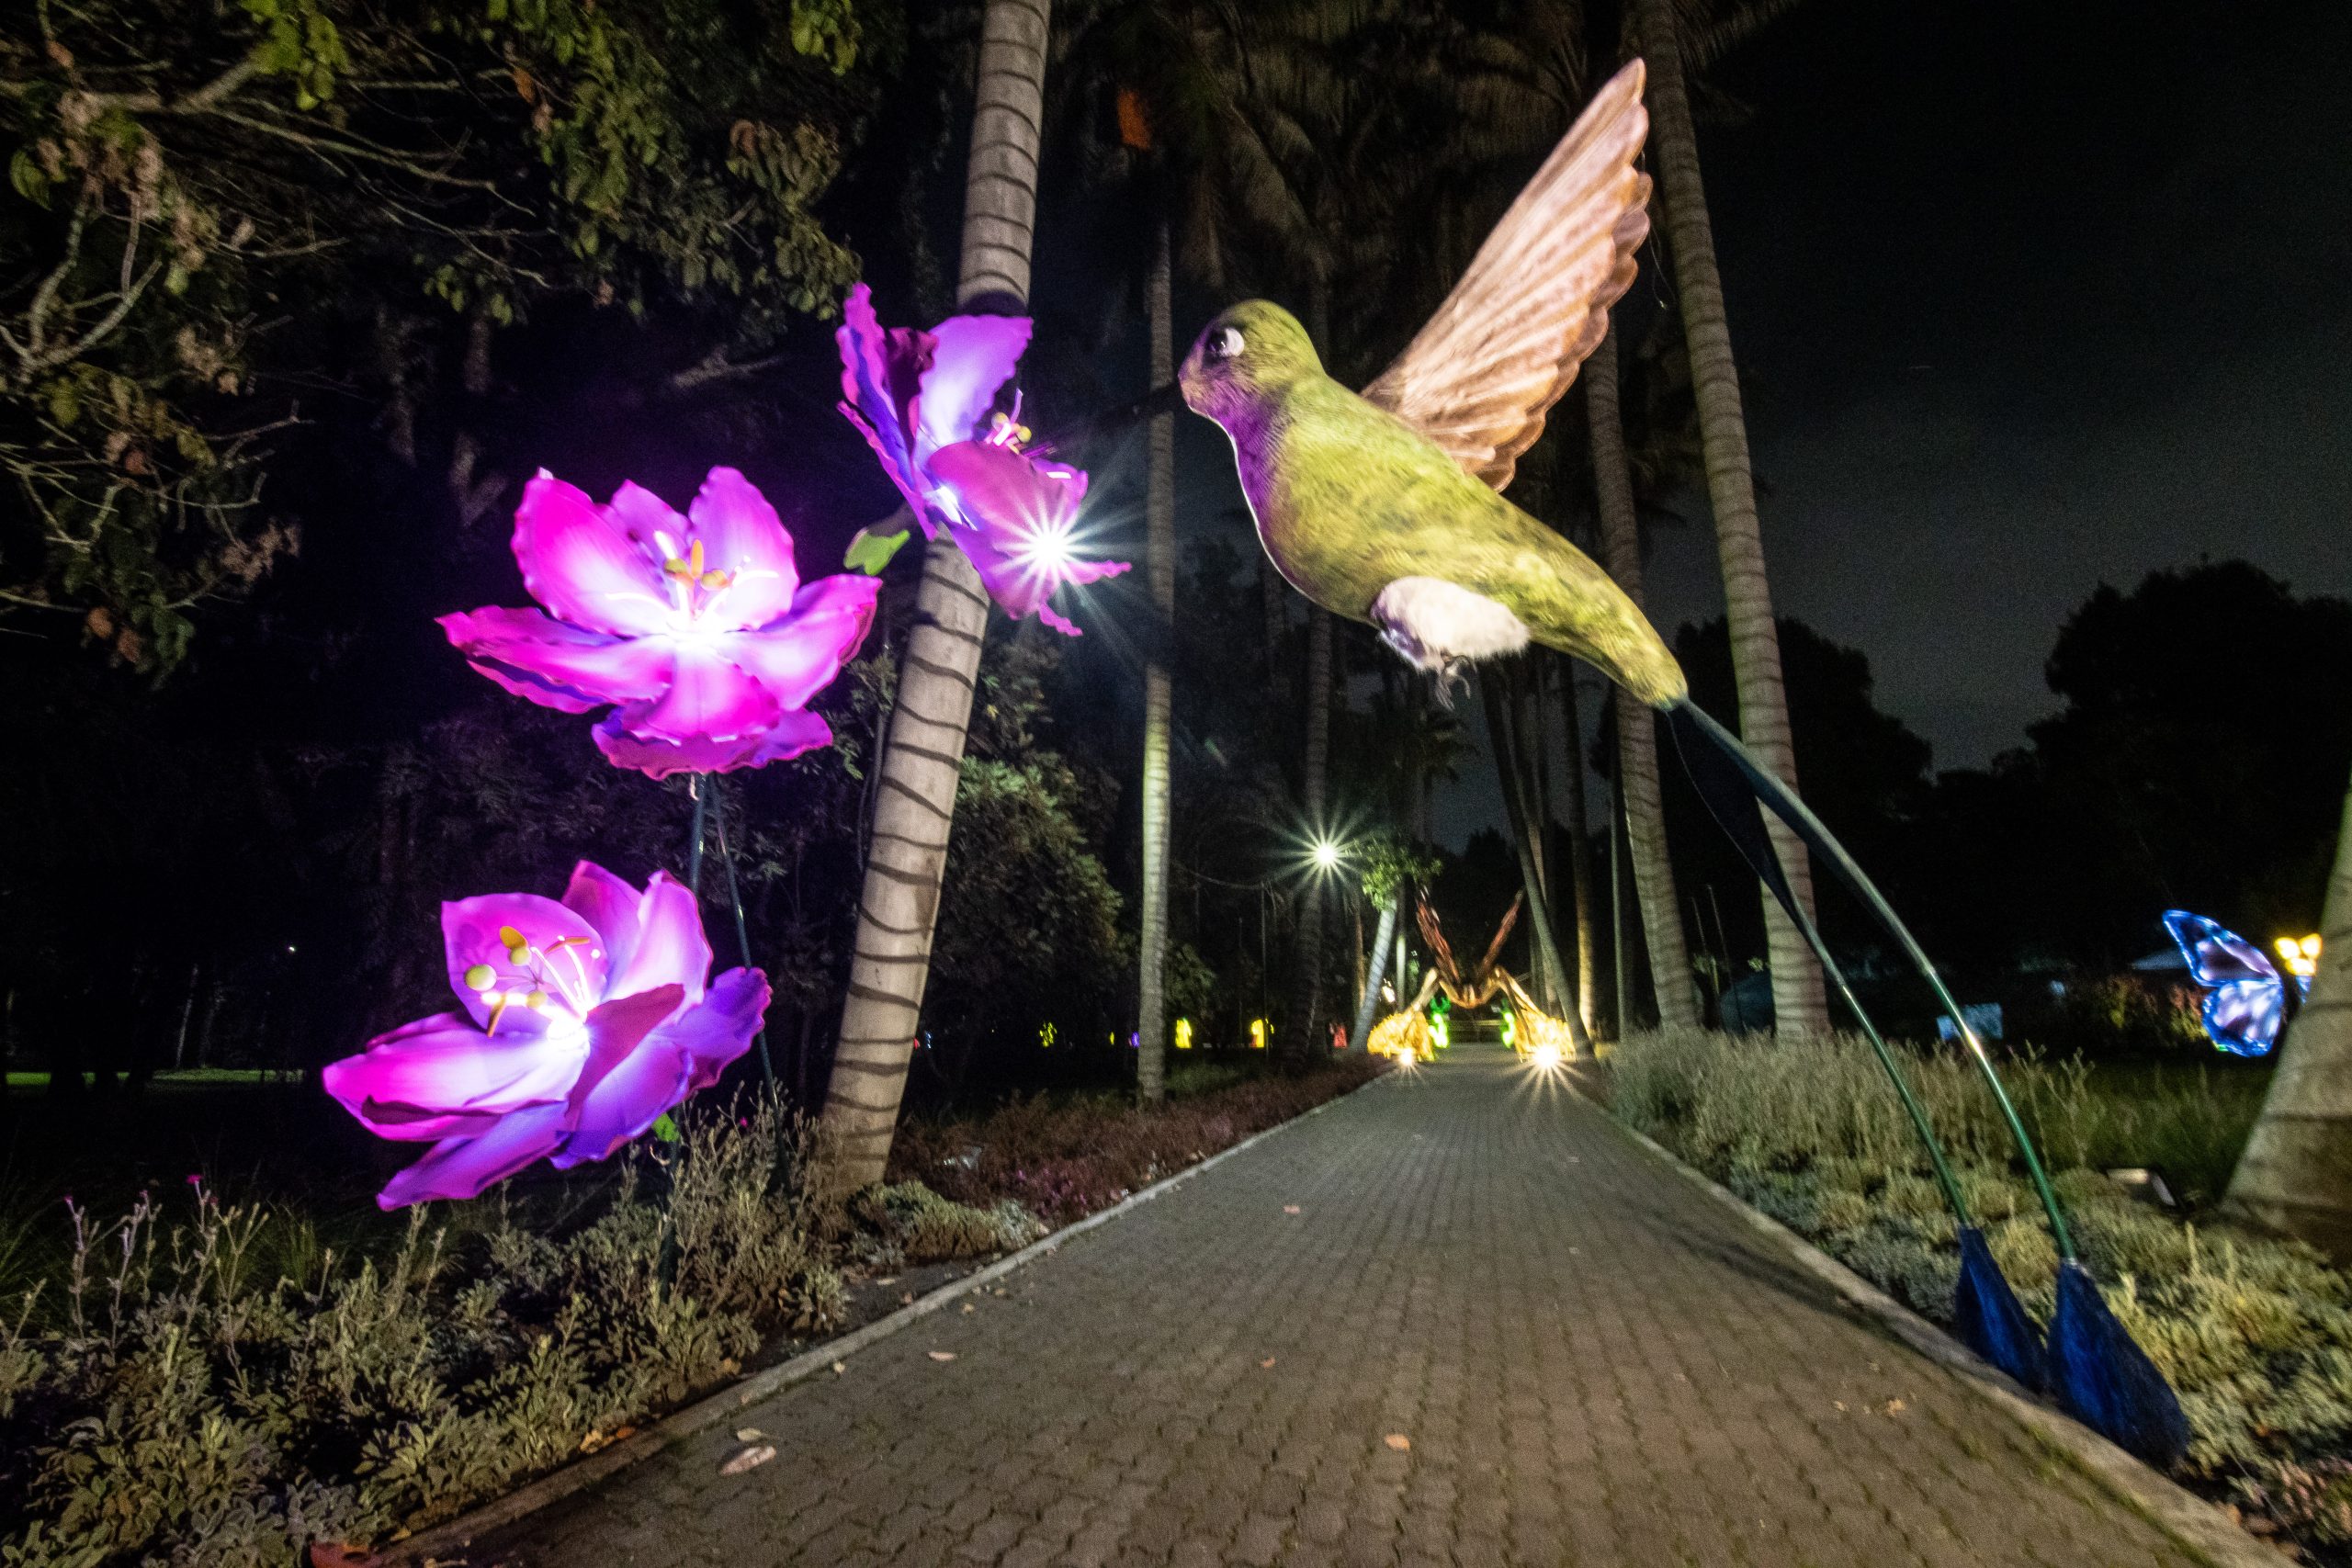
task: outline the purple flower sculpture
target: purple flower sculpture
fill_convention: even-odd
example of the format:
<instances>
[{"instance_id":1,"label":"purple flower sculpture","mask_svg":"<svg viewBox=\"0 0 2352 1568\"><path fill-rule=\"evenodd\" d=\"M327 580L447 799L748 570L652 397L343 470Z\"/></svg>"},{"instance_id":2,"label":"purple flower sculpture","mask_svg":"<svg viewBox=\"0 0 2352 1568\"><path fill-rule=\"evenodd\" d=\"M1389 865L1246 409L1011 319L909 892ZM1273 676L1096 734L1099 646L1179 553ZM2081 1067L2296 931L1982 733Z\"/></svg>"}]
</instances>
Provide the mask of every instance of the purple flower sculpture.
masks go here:
<instances>
[{"instance_id":1,"label":"purple flower sculpture","mask_svg":"<svg viewBox=\"0 0 2352 1568\"><path fill-rule=\"evenodd\" d=\"M931 331L882 328L872 307L870 288L861 282L844 302L844 321L836 333L843 366L843 412L865 436L930 539L946 518L934 495L939 484L925 472L933 453L978 434L1001 388L1011 378L1031 336L1032 323L1026 317L962 316L949 318Z\"/></svg>"},{"instance_id":2,"label":"purple flower sculpture","mask_svg":"<svg viewBox=\"0 0 2352 1568\"><path fill-rule=\"evenodd\" d=\"M594 728L595 742L610 761L656 776L761 766L831 742L830 727L806 707L865 637L879 583L858 573L799 582L791 541L772 505L734 468L713 468L684 517L638 484L624 483L605 506L543 471L527 485L512 543L527 590L546 610L491 607L441 617L439 624L474 668L512 693L565 712L612 709Z\"/></svg>"},{"instance_id":3,"label":"purple flower sculpture","mask_svg":"<svg viewBox=\"0 0 2352 1568\"><path fill-rule=\"evenodd\" d=\"M1046 626L1069 636L1081 635L1078 626L1050 607L1049 596L1065 583L1083 584L1127 571L1130 562L1080 561L1072 553L1072 535L1088 480L1084 472L1024 454L1000 432L1000 438L958 443L934 453L928 470L944 486L942 498L953 516L976 523L954 533L994 600L1016 620L1033 612Z\"/></svg>"},{"instance_id":4,"label":"purple flower sculpture","mask_svg":"<svg viewBox=\"0 0 2352 1568\"><path fill-rule=\"evenodd\" d=\"M1071 554L1072 530L1087 482L1084 473L1022 452L1025 431L990 411L1031 337L1031 322L1022 318L971 316L951 317L931 332L881 328L865 284L850 294L837 336L844 366L842 412L865 435L929 538L936 538L943 523L974 565L993 599L1016 619L1030 614L1068 636L1080 629L1051 608L1047 598L1064 583L1084 584L1125 570L1127 563L1083 562Z\"/></svg>"},{"instance_id":5,"label":"purple flower sculpture","mask_svg":"<svg viewBox=\"0 0 2352 1568\"><path fill-rule=\"evenodd\" d=\"M393 1179L377 1200L387 1211L431 1198L468 1199L545 1156L560 1168L608 1156L698 1089L707 1087L747 1048L760 1027L771 990L761 970L737 967L707 980L712 958L691 893L663 872L641 892L601 866L581 862L560 902L530 894L486 895L443 905L442 920L448 975L466 1011L429 1016L371 1040L363 1053L328 1065L322 1085L370 1131L389 1139L434 1142L434 1148Z\"/></svg>"}]
</instances>

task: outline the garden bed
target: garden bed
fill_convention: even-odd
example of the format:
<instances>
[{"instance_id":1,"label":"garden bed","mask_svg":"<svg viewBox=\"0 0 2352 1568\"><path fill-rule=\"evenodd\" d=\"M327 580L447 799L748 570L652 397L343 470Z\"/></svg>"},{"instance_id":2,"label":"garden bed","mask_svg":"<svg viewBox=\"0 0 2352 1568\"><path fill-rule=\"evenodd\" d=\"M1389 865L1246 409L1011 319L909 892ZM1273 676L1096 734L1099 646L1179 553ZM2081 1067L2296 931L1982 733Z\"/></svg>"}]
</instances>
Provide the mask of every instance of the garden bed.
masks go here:
<instances>
[{"instance_id":1,"label":"garden bed","mask_svg":"<svg viewBox=\"0 0 2352 1568\"><path fill-rule=\"evenodd\" d=\"M2245 1135L2246 1099L2188 1072L2165 1084L2027 1060L2005 1067L2005 1077L2050 1160L2078 1244L2116 1313L2179 1392L2194 1440L2175 1478L2234 1509L2249 1529L2312 1562L2352 1564L2352 1280L2312 1250L2200 1217L2197 1201L2216 1194ZM1692 1032L1637 1036L1619 1045L1607 1072L1611 1111L1925 1315L1950 1325L1957 1260L1956 1229L1899 1106L1865 1043L1853 1036L1791 1043ZM2056 1256L2031 1190L2010 1164L2011 1147L1980 1077L1955 1055L1914 1057L1906 1068L1953 1156L1960 1184L1999 1264L2030 1314L2046 1321L2052 1301ZM2191 1206L2171 1213L2133 1196L2103 1171L2153 1163L2177 1170Z\"/></svg>"},{"instance_id":2,"label":"garden bed","mask_svg":"<svg viewBox=\"0 0 2352 1568\"><path fill-rule=\"evenodd\" d=\"M817 1155L811 1136L773 1110L690 1118L683 1145L632 1150L608 1166L472 1201L421 1207L388 1246L329 1247L300 1207L222 1202L198 1179L110 1219L61 1204L70 1247L0 1310L0 1559L15 1568L113 1568L131 1562L283 1568L312 1545L385 1544L456 1516L805 1346L882 1316L988 1256L1008 1251L1363 1082L1374 1069L1360 1060L1295 1077L1241 1075L1145 1111L1104 1097L1019 1103L984 1117L904 1128L891 1183L825 1208L799 1179Z\"/></svg>"}]
</instances>

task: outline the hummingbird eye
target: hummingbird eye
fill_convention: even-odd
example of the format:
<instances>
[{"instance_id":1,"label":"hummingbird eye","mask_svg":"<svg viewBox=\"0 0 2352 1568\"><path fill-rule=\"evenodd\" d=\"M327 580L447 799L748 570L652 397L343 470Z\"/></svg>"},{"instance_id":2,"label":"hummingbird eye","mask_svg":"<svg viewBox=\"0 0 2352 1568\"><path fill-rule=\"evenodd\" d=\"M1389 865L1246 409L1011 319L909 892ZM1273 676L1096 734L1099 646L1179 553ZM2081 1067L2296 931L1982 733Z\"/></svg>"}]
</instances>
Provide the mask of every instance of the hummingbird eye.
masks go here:
<instances>
[{"instance_id":1,"label":"hummingbird eye","mask_svg":"<svg viewBox=\"0 0 2352 1568\"><path fill-rule=\"evenodd\" d=\"M1227 360L1239 356L1246 344L1243 335L1238 328L1227 326L1210 338L1206 345L1207 356L1213 360Z\"/></svg>"}]
</instances>

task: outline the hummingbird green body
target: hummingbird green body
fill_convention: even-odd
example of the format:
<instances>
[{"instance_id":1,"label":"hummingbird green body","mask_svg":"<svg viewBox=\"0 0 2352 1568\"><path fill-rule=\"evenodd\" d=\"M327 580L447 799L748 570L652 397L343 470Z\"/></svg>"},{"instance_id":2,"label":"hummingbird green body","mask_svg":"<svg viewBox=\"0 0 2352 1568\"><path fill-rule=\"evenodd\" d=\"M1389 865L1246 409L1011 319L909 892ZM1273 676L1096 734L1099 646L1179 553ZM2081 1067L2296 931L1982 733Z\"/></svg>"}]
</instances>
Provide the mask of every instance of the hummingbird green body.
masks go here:
<instances>
[{"instance_id":1,"label":"hummingbird green body","mask_svg":"<svg viewBox=\"0 0 2352 1568\"><path fill-rule=\"evenodd\" d=\"M1462 662L1514 651L1530 640L1589 660L1647 704L1664 706L1687 694L1687 682L1661 637L1603 570L1560 535L1511 504L1412 425L1329 378L1301 324L1280 307L1256 300L1228 309L1206 328L1180 372L1187 405L1220 423L1233 442L1242 485L1264 547L1286 581L1334 615L1378 625L1394 648L1420 666L1448 673Z\"/></svg>"}]
</instances>

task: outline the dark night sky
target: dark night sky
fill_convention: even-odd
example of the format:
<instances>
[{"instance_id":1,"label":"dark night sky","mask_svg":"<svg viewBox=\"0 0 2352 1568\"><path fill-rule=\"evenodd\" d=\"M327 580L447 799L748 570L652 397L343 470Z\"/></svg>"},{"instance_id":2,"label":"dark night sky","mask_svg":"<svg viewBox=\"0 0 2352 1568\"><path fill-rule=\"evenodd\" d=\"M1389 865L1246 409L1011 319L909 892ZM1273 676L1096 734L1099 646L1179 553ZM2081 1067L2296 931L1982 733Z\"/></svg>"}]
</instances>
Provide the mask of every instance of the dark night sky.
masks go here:
<instances>
[{"instance_id":1,"label":"dark night sky","mask_svg":"<svg viewBox=\"0 0 2352 1568\"><path fill-rule=\"evenodd\" d=\"M2304 591L2352 595L2352 14L2340 7L2276 4L1812 0L1724 68L1721 82L1755 111L1746 126L1702 128L1702 152L1747 401L1777 607L1870 654L1882 705L1934 743L1938 767L1981 765L2054 706L2041 671L2062 618L2102 581L2128 587L2151 569L2241 556ZM1663 628L1721 612L1721 592L1703 499L1690 497L1690 528L1660 531L1651 569L1651 610ZM1482 762L1450 792L1440 829L1453 842L1500 811Z\"/></svg>"}]
</instances>

